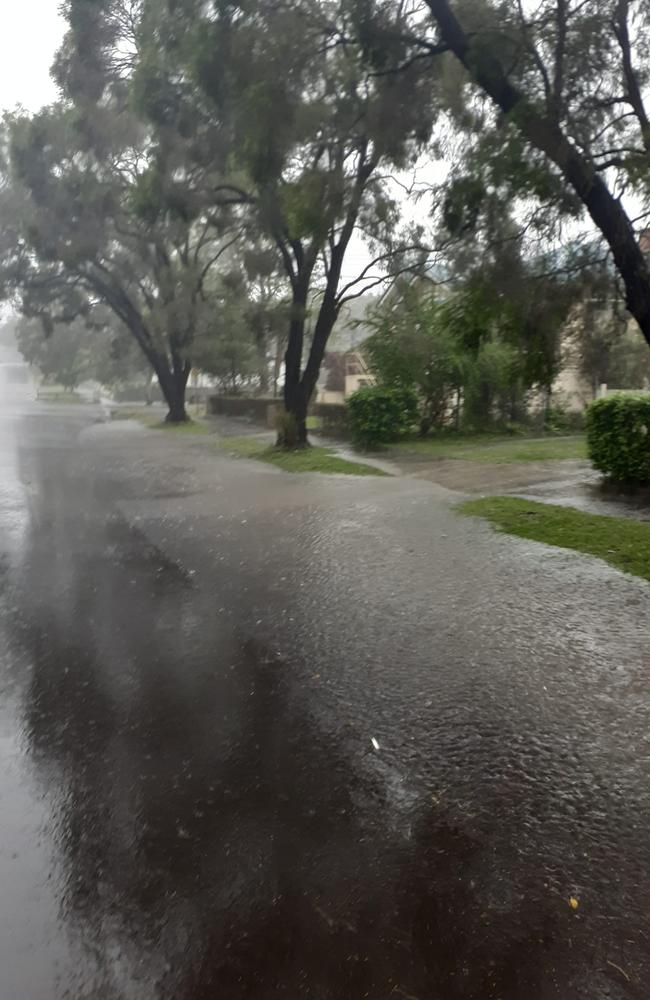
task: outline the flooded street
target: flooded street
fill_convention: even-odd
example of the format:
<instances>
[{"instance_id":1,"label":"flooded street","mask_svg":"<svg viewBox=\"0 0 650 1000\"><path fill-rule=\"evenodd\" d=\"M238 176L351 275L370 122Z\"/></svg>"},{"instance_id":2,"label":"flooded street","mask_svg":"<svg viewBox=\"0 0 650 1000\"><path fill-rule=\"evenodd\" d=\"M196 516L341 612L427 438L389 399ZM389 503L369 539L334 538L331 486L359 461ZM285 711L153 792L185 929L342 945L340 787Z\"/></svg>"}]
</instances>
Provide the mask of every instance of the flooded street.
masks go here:
<instances>
[{"instance_id":1,"label":"flooded street","mask_svg":"<svg viewBox=\"0 0 650 1000\"><path fill-rule=\"evenodd\" d=\"M485 524L454 515L455 495L421 479L289 476L269 466L224 458L209 440L146 430L130 422L105 423L100 407L16 403L0 412L0 1000L225 1000L310 997L320 1000L538 1000L647 998L650 978L650 586L590 558L493 533Z\"/></svg>"},{"instance_id":2,"label":"flooded street","mask_svg":"<svg viewBox=\"0 0 650 1000\"><path fill-rule=\"evenodd\" d=\"M525 491L517 491L516 495L528 499L568 506L590 513L616 517L624 517L641 521L650 521L650 492L646 489L640 488L635 492L618 488L613 484L604 482L601 476L593 469L587 469L568 479L528 486Z\"/></svg>"}]
</instances>

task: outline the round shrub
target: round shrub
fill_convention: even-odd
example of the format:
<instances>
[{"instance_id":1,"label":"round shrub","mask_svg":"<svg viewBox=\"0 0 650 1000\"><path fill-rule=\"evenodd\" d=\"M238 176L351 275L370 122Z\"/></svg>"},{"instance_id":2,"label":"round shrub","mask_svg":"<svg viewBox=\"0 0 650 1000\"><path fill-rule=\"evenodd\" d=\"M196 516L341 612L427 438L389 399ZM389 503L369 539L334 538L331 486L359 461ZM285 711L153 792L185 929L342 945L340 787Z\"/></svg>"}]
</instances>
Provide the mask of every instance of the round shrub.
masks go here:
<instances>
[{"instance_id":1,"label":"round shrub","mask_svg":"<svg viewBox=\"0 0 650 1000\"><path fill-rule=\"evenodd\" d=\"M394 439L411 428L418 418L418 402L416 393L410 389L372 386L359 389L346 400L348 422L353 440L358 445L365 448L371 448Z\"/></svg>"},{"instance_id":2,"label":"round shrub","mask_svg":"<svg viewBox=\"0 0 650 1000\"><path fill-rule=\"evenodd\" d=\"M650 394L630 393L621 393L607 396L592 403L587 410L587 439L589 455L595 467L616 481L633 484L650 484Z\"/></svg>"}]
</instances>

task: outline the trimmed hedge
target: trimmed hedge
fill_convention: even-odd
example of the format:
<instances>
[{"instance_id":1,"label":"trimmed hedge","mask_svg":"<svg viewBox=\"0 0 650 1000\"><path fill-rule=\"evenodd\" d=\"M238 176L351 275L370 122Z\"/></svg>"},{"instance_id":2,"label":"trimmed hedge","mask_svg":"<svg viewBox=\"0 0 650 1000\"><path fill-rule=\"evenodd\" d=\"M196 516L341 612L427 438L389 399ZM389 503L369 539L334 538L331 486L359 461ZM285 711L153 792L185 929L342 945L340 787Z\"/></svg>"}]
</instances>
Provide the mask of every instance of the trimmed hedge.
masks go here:
<instances>
[{"instance_id":1,"label":"trimmed hedge","mask_svg":"<svg viewBox=\"0 0 650 1000\"><path fill-rule=\"evenodd\" d=\"M589 406L587 413L587 439L589 455L595 467L616 481L633 484L650 484L650 394L630 393L618 393L597 400Z\"/></svg>"},{"instance_id":2,"label":"trimmed hedge","mask_svg":"<svg viewBox=\"0 0 650 1000\"><path fill-rule=\"evenodd\" d=\"M394 439L411 428L418 418L418 401L414 390L379 386L372 386L357 390L345 401L348 414L348 423L353 441L358 445L365 448L371 448Z\"/></svg>"}]
</instances>

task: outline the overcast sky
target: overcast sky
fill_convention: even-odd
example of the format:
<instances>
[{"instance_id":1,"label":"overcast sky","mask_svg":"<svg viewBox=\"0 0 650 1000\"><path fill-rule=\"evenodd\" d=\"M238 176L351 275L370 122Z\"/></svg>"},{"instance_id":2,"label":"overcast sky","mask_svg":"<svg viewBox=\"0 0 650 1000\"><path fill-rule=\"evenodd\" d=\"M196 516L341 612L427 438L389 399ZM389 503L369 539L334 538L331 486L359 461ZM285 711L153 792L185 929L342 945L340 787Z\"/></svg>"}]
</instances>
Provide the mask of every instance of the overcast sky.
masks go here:
<instances>
[{"instance_id":1,"label":"overcast sky","mask_svg":"<svg viewBox=\"0 0 650 1000\"><path fill-rule=\"evenodd\" d=\"M49 70L63 33L63 22L58 14L59 0L0 0L2 7L0 18L0 108L13 109L18 103L30 110L35 110L55 97L55 88L49 76Z\"/></svg>"}]
</instances>

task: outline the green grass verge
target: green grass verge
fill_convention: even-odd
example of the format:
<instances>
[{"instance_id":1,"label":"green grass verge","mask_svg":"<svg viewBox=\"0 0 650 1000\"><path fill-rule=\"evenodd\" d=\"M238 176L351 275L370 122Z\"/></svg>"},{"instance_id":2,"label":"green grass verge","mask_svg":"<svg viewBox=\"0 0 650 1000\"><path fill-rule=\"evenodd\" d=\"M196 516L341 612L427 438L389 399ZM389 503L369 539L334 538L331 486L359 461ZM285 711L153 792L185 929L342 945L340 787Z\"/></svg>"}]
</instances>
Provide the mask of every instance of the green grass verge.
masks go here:
<instances>
[{"instance_id":1,"label":"green grass verge","mask_svg":"<svg viewBox=\"0 0 650 1000\"><path fill-rule=\"evenodd\" d=\"M406 439L391 447L406 454L414 454L434 460L445 459L463 460L482 463L510 463L539 461L578 460L588 458L585 435L575 435L564 437L529 438L516 436L484 435L446 435Z\"/></svg>"},{"instance_id":2,"label":"green grass verge","mask_svg":"<svg viewBox=\"0 0 650 1000\"><path fill-rule=\"evenodd\" d=\"M145 410L117 409L112 414L112 420L136 420L147 428L166 431L176 434L186 434L191 435L212 433L210 427L205 423L191 419L184 423L172 424L160 419L160 410L152 412Z\"/></svg>"},{"instance_id":3,"label":"green grass verge","mask_svg":"<svg viewBox=\"0 0 650 1000\"><path fill-rule=\"evenodd\" d=\"M218 447L238 457L245 457L270 463L287 472L296 473L305 473L312 472L344 474L363 476L382 476L388 474L378 468L344 459L336 455L331 449L317 446L297 451L285 451L269 445L252 436L222 437L218 442Z\"/></svg>"},{"instance_id":4,"label":"green grass verge","mask_svg":"<svg viewBox=\"0 0 650 1000\"><path fill-rule=\"evenodd\" d=\"M528 539L593 555L629 573L650 581L650 523L641 523L629 519L585 513L574 508L540 503L506 496L468 500L457 508L462 514L486 518L500 531Z\"/></svg>"},{"instance_id":5,"label":"green grass verge","mask_svg":"<svg viewBox=\"0 0 650 1000\"><path fill-rule=\"evenodd\" d=\"M149 424L153 429L163 430L174 434L201 435L205 435L213 433L209 427L201 422L191 419L185 423L173 424L157 420L153 423Z\"/></svg>"}]
</instances>

